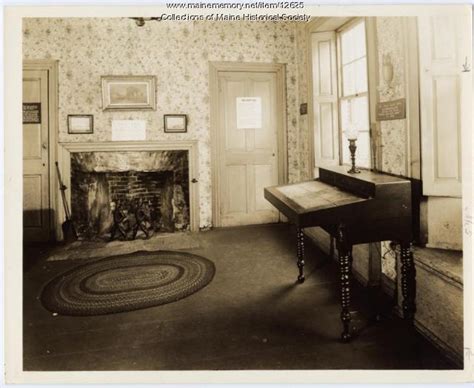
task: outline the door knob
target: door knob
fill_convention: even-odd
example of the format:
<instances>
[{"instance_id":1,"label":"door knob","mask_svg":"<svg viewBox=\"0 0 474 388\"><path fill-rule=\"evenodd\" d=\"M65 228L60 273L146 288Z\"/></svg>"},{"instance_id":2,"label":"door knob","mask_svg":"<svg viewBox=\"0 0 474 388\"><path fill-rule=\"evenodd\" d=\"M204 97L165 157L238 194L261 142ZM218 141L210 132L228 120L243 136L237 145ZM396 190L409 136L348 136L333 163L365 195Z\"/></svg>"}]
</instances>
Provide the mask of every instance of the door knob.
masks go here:
<instances>
[{"instance_id":1,"label":"door knob","mask_svg":"<svg viewBox=\"0 0 474 388\"><path fill-rule=\"evenodd\" d=\"M198 180L194 178L190 181L193 183L197 183L198 181Z\"/></svg>"},{"instance_id":2,"label":"door knob","mask_svg":"<svg viewBox=\"0 0 474 388\"><path fill-rule=\"evenodd\" d=\"M46 150L47 150L48 146L47 147L47 143L43 143L42 146L43 149Z\"/></svg>"}]
</instances>

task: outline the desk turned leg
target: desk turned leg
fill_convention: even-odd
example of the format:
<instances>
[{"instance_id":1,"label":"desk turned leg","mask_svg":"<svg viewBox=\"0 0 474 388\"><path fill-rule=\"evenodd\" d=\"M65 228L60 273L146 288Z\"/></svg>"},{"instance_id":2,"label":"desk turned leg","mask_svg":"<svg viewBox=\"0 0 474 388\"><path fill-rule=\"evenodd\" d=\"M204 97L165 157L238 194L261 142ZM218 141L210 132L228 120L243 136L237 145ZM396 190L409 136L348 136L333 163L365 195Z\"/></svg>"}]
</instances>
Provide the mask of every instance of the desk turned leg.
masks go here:
<instances>
[{"instance_id":1,"label":"desk turned leg","mask_svg":"<svg viewBox=\"0 0 474 388\"><path fill-rule=\"evenodd\" d=\"M416 310L415 297L416 299L416 270L414 264L413 255L409 243L401 242L401 282L403 299L402 304L404 318L408 320L413 320Z\"/></svg>"},{"instance_id":2,"label":"desk turned leg","mask_svg":"<svg viewBox=\"0 0 474 388\"><path fill-rule=\"evenodd\" d=\"M342 342L349 342L351 338L350 327L351 318L350 311L350 293L352 270L351 271L352 263L352 247L347 244L345 227L341 225L338 230L337 245L339 259L341 286L341 306L342 308L340 316L343 326L343 331L341 335Z\"/></svg>"},{"instance_id":3,"label":"desk turned leg","mask_svg":"<svg viewBox=\"0 0 474 388\"><path fill-rule=\"evenodd\" d=\"M298 228L297 229L297 265L299 270L299 274L297 279L299 283L303 283L305 281L304 270L304 264L305 266L304 257L304 235L302 229Z\"/></svg>"}]
</instances>

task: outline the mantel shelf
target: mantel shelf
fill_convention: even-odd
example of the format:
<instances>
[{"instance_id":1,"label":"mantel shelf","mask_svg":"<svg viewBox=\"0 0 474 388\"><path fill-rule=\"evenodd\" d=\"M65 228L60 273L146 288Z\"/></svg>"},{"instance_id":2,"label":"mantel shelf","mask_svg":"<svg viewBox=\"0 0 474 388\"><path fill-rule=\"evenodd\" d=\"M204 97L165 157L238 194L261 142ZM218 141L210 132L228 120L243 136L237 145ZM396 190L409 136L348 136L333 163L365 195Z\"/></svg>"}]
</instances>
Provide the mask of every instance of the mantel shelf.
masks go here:
<instances>
[{"instance_id":1,"label":"mantel shelf","mask_svg":"<svg viewBox=\"0 0 474 388\"><path fill-rule=\"evenodd\" d=\"M194 151L197 144L197 140L175 140L171 141L168 140L164 141L127 141L93 142L67 142L59 143L59 146L70 152L114 151L140 151L173 150L190 150Z\"/></svg>"}]
</instances>

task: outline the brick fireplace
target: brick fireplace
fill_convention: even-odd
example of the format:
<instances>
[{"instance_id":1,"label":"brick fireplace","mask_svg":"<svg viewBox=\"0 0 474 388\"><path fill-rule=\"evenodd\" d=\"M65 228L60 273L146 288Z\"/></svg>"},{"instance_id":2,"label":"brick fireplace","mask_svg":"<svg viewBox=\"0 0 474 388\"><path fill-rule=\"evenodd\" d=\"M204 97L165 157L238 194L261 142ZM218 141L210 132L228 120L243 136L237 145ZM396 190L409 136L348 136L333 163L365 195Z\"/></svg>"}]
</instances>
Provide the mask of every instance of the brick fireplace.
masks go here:
<instances>
[{"instance_id":1,"label":"brick fireplace","mask_svg":"<svg viewBox=\"0 0 474 388\"><path fill-rule=\"evenodd\" d=\"M157 149L148 143L142 150L137 143L127 148L122 144L117 148L115 143L98 144L96 151L91 144L82 146L76 145L66 145L65 149L67 153L62 164L69 182L69 191L72 218L80 239L110 239L112 234L119 239L146 238L154 234L186 231L195 229L193 198L196 194L195 185L196 179L191 179L190 166L194 155L189 147ZM128 229L125 236L113 233L117 213L125 219L124 229ZM140 220L142 227L134 237L133 230Z\"/></svg>"}]
</instances>

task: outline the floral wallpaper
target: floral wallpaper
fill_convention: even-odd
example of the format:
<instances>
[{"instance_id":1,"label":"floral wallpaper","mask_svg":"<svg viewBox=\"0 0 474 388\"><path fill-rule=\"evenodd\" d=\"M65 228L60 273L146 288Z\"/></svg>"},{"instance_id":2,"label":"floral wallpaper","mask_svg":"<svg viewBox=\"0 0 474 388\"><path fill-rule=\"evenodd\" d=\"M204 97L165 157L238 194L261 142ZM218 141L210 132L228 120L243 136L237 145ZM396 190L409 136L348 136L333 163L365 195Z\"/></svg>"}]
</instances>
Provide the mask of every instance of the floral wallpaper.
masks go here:
<instances>
[{"instance_id":1,"label":"floral wallpaper","mask_svg":"<svg viewBox=\"0 0 474 388\"><path fill-rule=\"evenodd\" d=\"M302 24L298 24L296 29L297 39L297 54L298 72L299 76L298 81L298 87L299 103L308 103L310 91L308 87L308 34L305 25ZM308 114L299 115L299 135L297 139L299 143L297 148L300 150L299 158L299 174L300 172L299 180L306 180L312 178L313 175L311 171L310 160L310 144Z\"/></svg>"},{"instance_id":2,"label":"floral wallpaper","mask_svg":"<svg viewBox=\"0 0 474 388\"><path fill-rule=\"evenodd\" d=\"M402 17L380 17L376 19L377 32L377 40L379 71L379 79L382 84L383 77L382 73L384 56L389 57L393 67L393 95L386 95L379 91L379 101L383 102L406 97L405 84L405 72L404 68L405 52L403 32L404 26ZM406 152L407 138L406 119L398 120L380 121L381 137L381 166L378 166L382 171L398 175L402 175L406 176L408 172L406 169L408 156Z\"/></svg>"},{"instance_id":3,"label":"floral wallpaper","mask_svg":"<svg viewBox=\"0 0 474 388\"><path fill-rule=\"evenodd\" d=\"M133 20L126 18L25 18L23 24L23 54L25 59L42 59L49 58L59 60L59 142L98 142L111 140L111 123L113 119L141 119L147 121L147 140L198 140L199 157L200 205L200 227L211 227L211 189L208 62L215 61L275 62L286 64L287 74L288 162L290 183L300 179L300 163L306 163L298 147L306 147L299 138L299 126L305 124L300 121L299 108L297 50L297 23L223 22L149 22L143 27L138 27ZM101 111L101 75L157 75L157 111L118 112ZM94 114L94 133L90 135L71 135L67 133L67 114ZM164 134L163 129L163 115L167 113L184 113L188 115L188 134Z\"/></svg>"}]
</instances>

